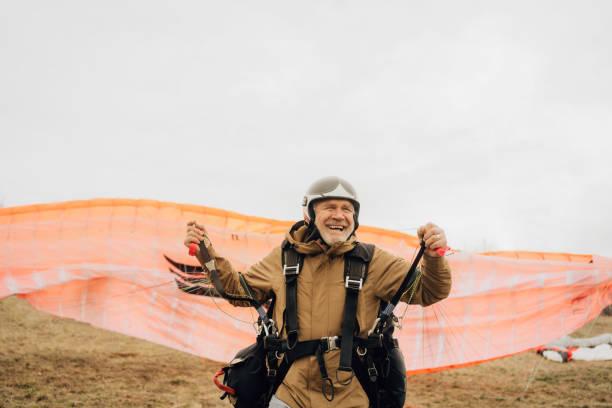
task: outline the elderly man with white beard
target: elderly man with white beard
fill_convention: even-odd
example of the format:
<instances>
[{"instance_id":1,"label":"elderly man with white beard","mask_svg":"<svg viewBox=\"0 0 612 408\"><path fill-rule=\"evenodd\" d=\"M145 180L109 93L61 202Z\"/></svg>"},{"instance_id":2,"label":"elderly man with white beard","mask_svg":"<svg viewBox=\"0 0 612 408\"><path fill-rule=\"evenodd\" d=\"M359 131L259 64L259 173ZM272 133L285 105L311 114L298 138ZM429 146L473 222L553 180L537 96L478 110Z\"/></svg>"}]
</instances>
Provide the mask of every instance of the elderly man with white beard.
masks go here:
<instances>
[{"instance_id":1,"label":"elderly man with white beard","mask_svg":"<svg viewBox=\"0 0 612 408\"><path fill-rule=\"evenodd\" d=\"M279 330L275 350L267 350L279 359L273 368L268 360L264 371L275 375L261 401L241 401L239 395L236 406L313 407L402 407L406 398L405 367L396 339L392 339L393 325L388 328L377 345L372 342L372 331L382 310L397 293L411 268L411 263L370 244L359 242L356 235L360 205L355 189L345 180L338 177L328 177L312 183L302 200L303 220L293 225L286 233L284 243L242 274L235 271L230 262L216 252L203 225L193 220L187 223L186 246L203 243L214 262L225 292L255 297L261 303L274 298L271 315ZM424 253L409 290L396 295L401 301L427 306L446 298L451 288L450 266L440 253L447 246L445 231L431 222L417 229ZM196 255L205 268L207 263L198 249ZM246 306L244 302L232 301L235 305Z\"/></svg>"}]
</instances>

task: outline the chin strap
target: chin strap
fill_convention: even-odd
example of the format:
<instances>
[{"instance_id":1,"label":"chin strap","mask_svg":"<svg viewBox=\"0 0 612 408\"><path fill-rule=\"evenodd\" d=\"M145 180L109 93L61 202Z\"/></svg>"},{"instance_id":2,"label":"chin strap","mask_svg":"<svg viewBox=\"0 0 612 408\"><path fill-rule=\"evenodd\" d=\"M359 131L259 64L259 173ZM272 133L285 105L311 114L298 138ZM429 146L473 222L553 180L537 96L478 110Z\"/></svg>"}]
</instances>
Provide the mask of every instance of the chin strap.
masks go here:
<instances>
[{"instance_id":1,"label":"chin strap","mask_svg":"<svg viewBox=\"0 0 612 408\"><path fill-rule=\"evenodd\" d=\"M308 234L308 235L305 241L307 242L314 241L320 238L322 238L319 231L317 227L313 225L311 228L309 225Z\"/></svg>"}]
</instances>

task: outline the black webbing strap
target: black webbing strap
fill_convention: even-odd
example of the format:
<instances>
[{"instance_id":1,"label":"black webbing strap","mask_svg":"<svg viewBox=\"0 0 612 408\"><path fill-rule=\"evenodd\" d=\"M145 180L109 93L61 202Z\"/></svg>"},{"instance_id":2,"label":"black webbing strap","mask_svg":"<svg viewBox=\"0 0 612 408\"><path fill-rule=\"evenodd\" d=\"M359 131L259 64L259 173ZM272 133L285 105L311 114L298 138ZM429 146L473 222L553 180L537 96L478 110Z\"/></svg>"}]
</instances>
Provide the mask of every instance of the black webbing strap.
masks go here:
<instances>
[{"instance_id":1,"label":"black webbing strap","mask_svg":"<svg viewBox=\"0 0 612 408\"><path fill-rule=\"evenodd\" d=\"M199 245L200 252L213 283L214 287L221 296L226 299L236 301L246 301L250 303L257 309L257 307L253 302L254 298L248 296L237 296L231 295L225 292L221 281L217 272L215 264L210 255L209 252L202 240Z\"/></svg>"},{"instance_id":2,"label":"black webbing strap","mask_svg":"<svg viewBox=\"0 0 612 408\"><path fill-rule=\"evenodd\" d=\"M356 338L355 339L358 348L362 349L373 350L383 347L389 350L395 348L399 348L399 344L397 339L386 335L381 336L370 336L366 339Z\"/></svg>"},{"instance_id":3,"label":"black webbing strap","mask_svg":"<svg viewBox=\"0 0 612 408\"><path fill-rule=\"evenodd\" d=\"M311 340L299 342L292 350L286 351L285 360L290 364L299 359L308 356L315 355L317 350L320 349L323 353L340 348L341 338L337 336L332 337L327 337L317 340Z\"/></svg>"},{"instance_id":4,"label":"black webbing strap","mask_svg":"<svg viewBox=\"0 0 612 408\"><path fill-rule=\"evenodd\" d=\"M239 271L239 280L242 287L246 294L250 297L251 301L251 305L258 311L259 317L263 322L267 323L269 319L266 311L258 300L242 274Z\"/></svg>"},{"instance_id":5,"label":"black webbing strap","mask_svg":"<svg viewBox=\"0 0 612 408\"><path fill-rule=\"evenodd\" d=\"M238 273L239 277L239 281L247 296L238 296L230 295L224 291L223 285L217 272L215 263L210 254L203 241L199 243L200 253L211 278L216 289L223 298L230 300L248 301L255 309L258 313L261 324L261 328L266 331L264 339L270 340L278 338L278 330L271 319L276 299L274 296L267 312L256 297L242 274Z\"/></svg>"},{"instance_id":6,"label":"black webbing strap","mask_svg":"<svg viewBox=\"0 0 612 408\"><path fill-rule=\"evenodd\" d=\"M334 398L334 392L335 394L334 386L332 381L329 377L325 365L325 361L323 357L323 353L320 343L318 348L317 348L315 353L318 363L322 379L321 390L324 396L327 400L331 402ZM328 395L327 386L331 390Z\"/></svg>"},{"instance_id":7,"label":"black webbing strap","mask_svg":"<svg viewBox=\"0 0 612 408\"><path fill-rule=\"evenodd\" d=\"M416 278L417 274L415 272L421 258L425 250L425 242L421 241L419 249L406 276L397 292L394 295L387 306L391 305L394 308L397 304L404 293L414 282Z\"/></svg>"},{"instance_id":8,"label":"black webbing strap","mask_svg":"<svg viewBox=\"0 0 612 408\"><path fill-rule=\"evenodd\" d=\"M374 330L374 334L380 334L389 318L390 318L397 304L404 293L415 281L418 274L416 270L419 262L424 253L426 247L424 241L421 239L419 250L409 269L408 273L402 282L399 288L382 312L380 312L378 322Z\"/></svg>"},{"instance_id":9,"label":"black webbing strap","mask_svg":"<svg viewBox=\"0 0 612 408\"><path fill-rule=\"evenodd\" d=\"M297 281L303 262L303 255L300 255L286 239L282 246L283 249L282 254L283 272L285 276L286 284L286 308L285 313L287 337L287 345L288 349L293 349L297 343L298 337L297 297Z\"/></svg>"},{"instance_id":10,"label":"black webbing strap","mask_svg":"<svg viewBox=\"0 0 612 408\"><path fill-rule=\"evenodd\" d=\"M374 360L372 356L372 353L367 353L366 357L367 369L368 376L371 382L376 382L378 377L378 372L376 367L374 363Z\"/></svg>"},{"instance_id":11,"label":"black webbing strap","mask_svg":"<svg viewBox=\"0 0 612 408\"><path fill-rule=\"evenodd\" d=\"M340 356L340 361L338 370L345 371L352 371L353 339L354 335L359 292L362 288L367 276L369 263L373 253L373 245L367 244L357 243L354 249L345 255L345 272L344 270L346 294L343 317L342 328L342 338Z\"/></svg>"}]
</instances>

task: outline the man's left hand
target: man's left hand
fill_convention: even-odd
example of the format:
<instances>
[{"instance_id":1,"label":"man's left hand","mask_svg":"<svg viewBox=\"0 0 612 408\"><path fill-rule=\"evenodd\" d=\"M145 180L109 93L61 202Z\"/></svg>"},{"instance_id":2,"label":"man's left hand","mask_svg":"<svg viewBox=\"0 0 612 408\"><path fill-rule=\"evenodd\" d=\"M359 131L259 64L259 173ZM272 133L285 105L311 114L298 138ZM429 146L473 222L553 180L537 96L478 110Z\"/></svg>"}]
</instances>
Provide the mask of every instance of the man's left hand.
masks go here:
<instances>
[{"instance_id":1,"label":"man's left hand","mask_svg":"<svg viewBox=\"0 0 612 408\"><path fill-rule=\"evenodd\" d=\"M417 234L419 238L424 240L426 248L425 254L431 257L441 257L434 249L441 248L447 248L447 241L445 233L443 229L434 224L430 222L425 225L418 228Z\"/></svg>"}]
</instances>

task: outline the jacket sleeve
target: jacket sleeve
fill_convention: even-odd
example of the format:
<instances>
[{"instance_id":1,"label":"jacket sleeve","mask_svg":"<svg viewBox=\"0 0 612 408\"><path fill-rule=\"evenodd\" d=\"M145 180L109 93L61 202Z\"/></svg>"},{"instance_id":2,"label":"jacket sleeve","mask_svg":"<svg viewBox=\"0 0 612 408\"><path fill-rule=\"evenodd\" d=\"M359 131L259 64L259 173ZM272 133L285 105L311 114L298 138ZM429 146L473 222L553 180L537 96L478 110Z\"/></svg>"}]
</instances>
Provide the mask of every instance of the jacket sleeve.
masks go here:
<instances>
[{"instance_id":1,"label":"jacket sleeve","mask_svg":"<svg viewBox=\"0 0 612 408\"><path fill-rule=\"evenodd\" d=\"M281 250L279 246L270 252L264 259L249 267L247 271L243 273L244 278L259 302L263 303L272 297L273 293L272 286L272 275L280 269L281 261ZM214 259L217 271L224 290L227 294L239 297L249 298L244 289L240 283L239 275L229 260L217 254L217 253L212 245L208 249L212 259ZM251 306L248 301L227 300L235 306ZM205 265L202 258L198 255L198 260L205 270L208 270Z\"/></svg>"},{"instance_id":2,"label":"jacket sleeve","mask_svg":"<svg viewBox=\"0 0 612 408\"><path fill-rule=\"evenodd\" d=\"M414 290L409 290L402 296L401 301L427 306L446 298L450 292L451 286L451 273L449 264L444 257L431 257L424 254L417 271L421 271L419 279L415 282ZM411 265L409 261L404 260L376 247L370 266L368 280L373 278L377 283L375 291L376 296L385 301L389 301L399 288Z\"/></svg>"}]
</instances>

